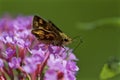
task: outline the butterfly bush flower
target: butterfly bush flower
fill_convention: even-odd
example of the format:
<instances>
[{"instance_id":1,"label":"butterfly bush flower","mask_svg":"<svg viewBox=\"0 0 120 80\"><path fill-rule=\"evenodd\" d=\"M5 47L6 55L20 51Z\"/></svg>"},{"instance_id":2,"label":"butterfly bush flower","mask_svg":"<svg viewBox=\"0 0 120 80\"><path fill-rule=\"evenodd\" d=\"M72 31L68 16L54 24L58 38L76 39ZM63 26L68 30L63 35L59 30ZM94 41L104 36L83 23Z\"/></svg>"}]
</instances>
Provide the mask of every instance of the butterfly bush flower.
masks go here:
<instances>
[{"instance_id":1,"label":"butterfly bush flower","mask_svg":"<svg viewBox=\"0 0 120 80\"><path fill-rule=\"evenodd\" d=\"M10 16L6 16L0 19L0 80L9 80L7 79L14 80L55 80L76 80L76 74L79 69L77 65L76 64L77 59L75 55L73 54L72 49L68 49L70 48L64 46L64 47L49 45L44 44L39 42L31 33L32 25L32 18L34 17L30 16L25 17L23 16L19 16L15 18L11 18Z\"/></svg>"}]
</instances>

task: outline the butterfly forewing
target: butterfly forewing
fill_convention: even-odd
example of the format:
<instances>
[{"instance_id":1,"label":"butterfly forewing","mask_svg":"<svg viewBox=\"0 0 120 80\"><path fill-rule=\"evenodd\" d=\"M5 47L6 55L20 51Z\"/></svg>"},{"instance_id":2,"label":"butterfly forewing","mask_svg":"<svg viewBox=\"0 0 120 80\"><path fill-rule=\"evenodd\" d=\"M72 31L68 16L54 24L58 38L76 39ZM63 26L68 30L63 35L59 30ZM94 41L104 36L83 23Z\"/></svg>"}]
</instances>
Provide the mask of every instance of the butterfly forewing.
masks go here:
<instances>
[{"instance_id":1,"label":"butterfly forewing","mask_svg":"<svg viewBox=\"0 0 120 80\"><path fill-rule=\"evenodd\" d=\"M47 26L47 22L41 18L37 16L34 16L33 21L33 28L36 29L43 28L41 27Z\"/></svg>"},{"instance_id":2,"label":"butterfly forewing","mask_svg":"<svg viewBox=\"0 0 120 80\"><path fill-rule=\"evenodd\" d=\"M53 23L51 22L53 21L49 21L49 23L53 26L55 26L52 28L57 29L55 30L62 33L62 31Z\"/></svg>"}]
</instances>

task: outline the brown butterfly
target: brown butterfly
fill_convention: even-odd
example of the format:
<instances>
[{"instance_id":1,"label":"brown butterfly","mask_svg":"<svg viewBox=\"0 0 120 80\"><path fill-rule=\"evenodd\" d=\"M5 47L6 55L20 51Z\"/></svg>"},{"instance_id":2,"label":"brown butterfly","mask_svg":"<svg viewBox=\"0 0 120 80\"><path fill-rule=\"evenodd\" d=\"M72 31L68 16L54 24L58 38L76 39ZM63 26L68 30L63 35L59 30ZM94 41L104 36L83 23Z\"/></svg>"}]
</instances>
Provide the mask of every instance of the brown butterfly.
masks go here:
<instances>
[{"instance_id":1,"label":"brown butterfly","mask_svg":"<svg viewBox=\"0 0 120 80\"><path fill-rule=\"evenodd\" d=\"M72 39L70 38L65 34L57 27L50 21L46 21L40 17L35 15L33 18L33 30L31 32L39 41L45 44L51 44L57 46L61 46L66 45L70 43L71 43Z\"/></svg>"}]
</instances>

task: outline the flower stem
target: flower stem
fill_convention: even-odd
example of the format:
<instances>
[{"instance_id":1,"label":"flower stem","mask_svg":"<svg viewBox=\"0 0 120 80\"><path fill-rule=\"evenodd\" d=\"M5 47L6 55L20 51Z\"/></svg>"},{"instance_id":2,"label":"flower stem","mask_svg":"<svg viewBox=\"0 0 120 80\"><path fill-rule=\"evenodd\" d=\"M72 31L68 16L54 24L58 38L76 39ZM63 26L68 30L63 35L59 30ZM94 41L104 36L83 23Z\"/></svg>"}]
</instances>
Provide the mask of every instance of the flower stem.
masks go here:
<instances>
[{"instance_id":1,"label":"flower stem","mask_svg":"<svg viewBox=\"0 0 120 80\"><path fill-rule=\"evenodd\" d=\"M48 51L45 56L46 56L43 62L40 67L38 76L38 80L40 80L41 79L43 70L46 64L50 54Z\"/></svg>"}]
</instances>

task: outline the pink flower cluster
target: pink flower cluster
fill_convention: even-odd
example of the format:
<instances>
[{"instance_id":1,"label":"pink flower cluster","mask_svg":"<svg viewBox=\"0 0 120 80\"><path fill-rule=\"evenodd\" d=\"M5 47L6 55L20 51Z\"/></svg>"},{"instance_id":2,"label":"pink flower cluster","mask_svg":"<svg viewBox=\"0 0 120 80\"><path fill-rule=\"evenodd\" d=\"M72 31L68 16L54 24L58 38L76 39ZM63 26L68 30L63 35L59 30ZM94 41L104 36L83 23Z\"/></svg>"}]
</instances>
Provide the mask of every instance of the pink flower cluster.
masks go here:
<instances>
[{"instance_id":1,"label":"pink flower cluster","mask_svg":"<svg viewBox=\"0 0 120 80\"><path fill-rule=\"evenodd\" d=\"M0 19L0 80L9 80L7 79L14 80L76 80L76 73L79 69L75 62L77 59L73 53L72 54L72 50L67 47L63 47L65 48L58 46L48 45L41 43L31 34L32 25L32 18L34 17L30 16L25 17L23 16L19 16L15 18L11 18L10 16L6 16Z\"/></svg>"}]
</instances>

